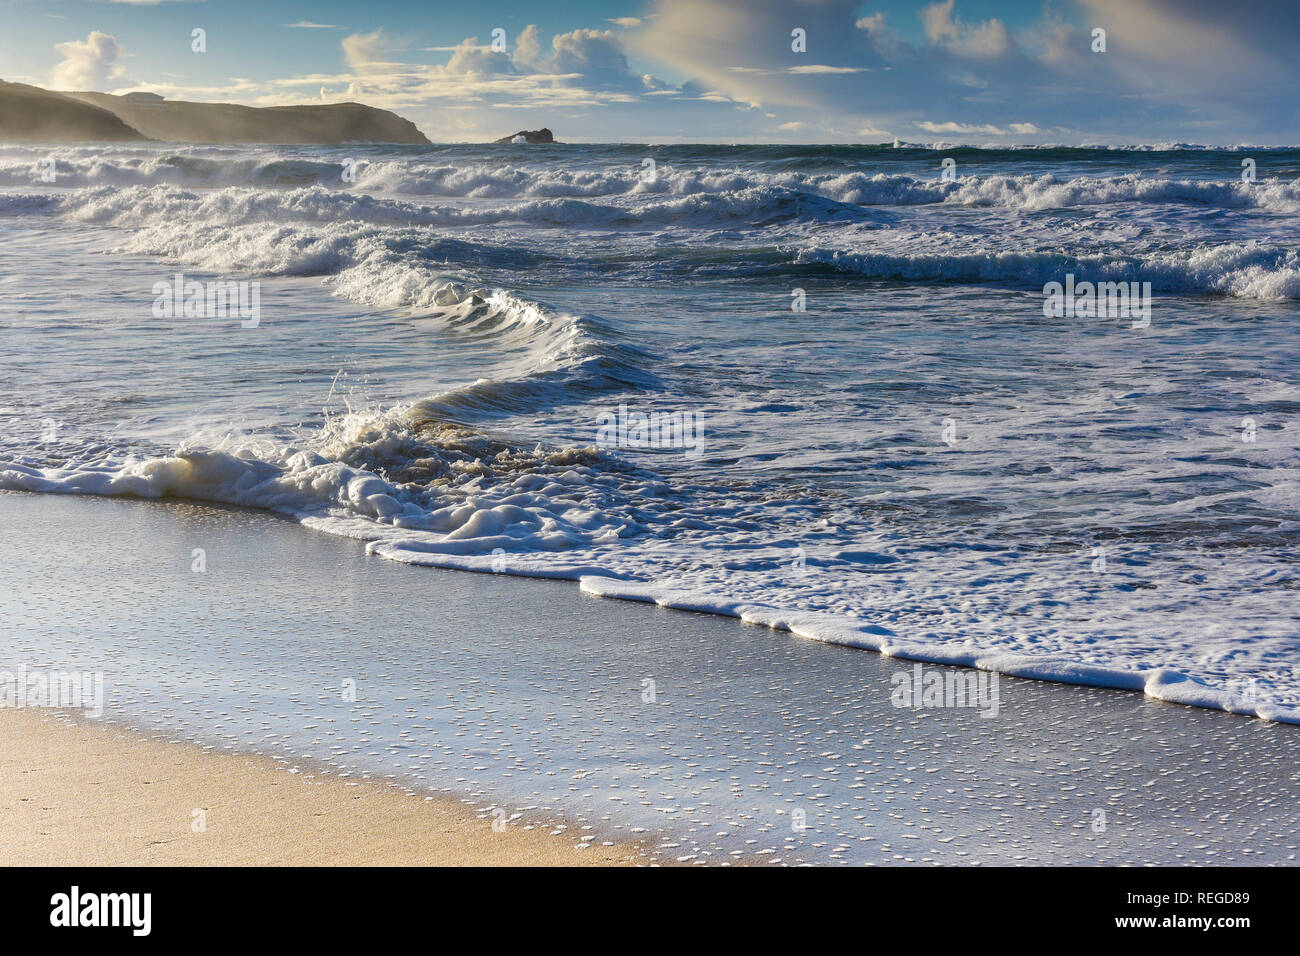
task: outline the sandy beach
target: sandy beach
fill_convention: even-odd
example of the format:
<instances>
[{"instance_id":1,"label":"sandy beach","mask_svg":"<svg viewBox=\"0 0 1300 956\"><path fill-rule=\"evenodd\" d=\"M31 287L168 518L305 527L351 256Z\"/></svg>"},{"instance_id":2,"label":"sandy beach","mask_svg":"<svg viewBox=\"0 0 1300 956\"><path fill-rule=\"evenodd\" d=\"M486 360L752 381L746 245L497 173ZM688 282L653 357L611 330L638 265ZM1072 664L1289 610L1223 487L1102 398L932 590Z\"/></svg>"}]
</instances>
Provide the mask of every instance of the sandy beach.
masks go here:
<instances>
[{"instance_id":1,"label":"sandy beach","mask_svg":"<svg viewBox=\"0 0 1300 956\"><path fill-rule=\"evenodd\" d=\"M826 645L723 618L591 597L570 583L411 567L367 556L360 544L252 512L179 501L150 502L0 493L0 520L22 547L0 553L0 624L9 636L0 669L69 669L103 674L103 717L70 723L25 711L2 711L5 854L29 862L629 862L638 844L663 862L822 864L1295 863L1300 736L1293 727L1152 700L1134 693L1002 678L995 709L899 707L894 693L919 664ZM208 808L206 835L190 833L192 811ZM504 838L490 829L493 806L511 820ZM205 549L206 571L193 571L193 549Z\"/></svg>"},{"instance_id":2,"label":"sandy beach","mask_svg":"<svg viewBox=\"0 0 1300 956\"><path fill-rule=\"evenodd\" d=\"M493 829L493 816L446 797L420 797L385 783L352 781L310 772L294 772L263 756L217 754L196 745L178 744L53 713L4 710L0 720L0 856L9 865L144 866L162 865L401 866L568 866L632 864L646 859L634 845L590 845L580 849L565 831L512 825Z\"/></svg>"}]
</instances>

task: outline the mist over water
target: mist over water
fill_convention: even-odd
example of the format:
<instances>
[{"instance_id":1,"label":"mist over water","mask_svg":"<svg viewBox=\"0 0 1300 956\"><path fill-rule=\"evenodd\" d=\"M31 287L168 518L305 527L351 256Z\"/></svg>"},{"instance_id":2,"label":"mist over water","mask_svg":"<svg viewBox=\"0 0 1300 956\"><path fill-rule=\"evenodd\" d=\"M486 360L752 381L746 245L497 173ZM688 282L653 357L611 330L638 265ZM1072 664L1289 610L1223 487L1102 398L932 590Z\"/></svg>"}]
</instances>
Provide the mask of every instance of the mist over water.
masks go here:
<instances>
[{"instance_id":1,"label":"mist over water","mask_svg":"<svg viewBox=\"0 0 1300 956\"><path fill-rule=\"evenodd\" d=\"M1289 721L1300 719L1297 547L1300 150L553 146L297 149L134 147L0 148L0 319L7 347L0 361L0 487L46 492L195 497L286 513L399 561L582 580L587 591L737 615L823 640L1022 674L1112 686ZM1116 317L1046 318L1042 288L1071 274L1081 282L1149 282L1155 294L1147 327ZM152 287L176 277L260 282L260 319L154 317ZM600 422L641 414L700 424L697 446L639 440L635 425L599 442ZM1255 161L1256 181L1242 181L1243 157Z\"/></svg>"}]
</instances>

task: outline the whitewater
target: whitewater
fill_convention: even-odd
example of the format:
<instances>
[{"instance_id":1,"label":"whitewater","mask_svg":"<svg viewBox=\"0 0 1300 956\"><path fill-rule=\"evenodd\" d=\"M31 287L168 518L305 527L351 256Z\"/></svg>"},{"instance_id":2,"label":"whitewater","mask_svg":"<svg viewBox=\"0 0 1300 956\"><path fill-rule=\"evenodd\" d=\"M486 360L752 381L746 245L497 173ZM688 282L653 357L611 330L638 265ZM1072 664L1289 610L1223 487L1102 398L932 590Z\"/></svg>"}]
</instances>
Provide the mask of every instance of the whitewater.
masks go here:
<instances>
[{"instance_id":1,"label":"whitewater","mask_svg":"<svg viewBox=\"0 0 1300 956\"><path fill-rule=\"evenodd\" d=\"M0 488L30 492L203 499L285 515L391 560L490 573L576 580L586 592L735 617L814 640L1026 677L1141 691L1155 698L1300 723L1298 348L1300 344L1300 149L984 149L931 147L507 146L232 148L161 146L0 147ZM1043 287L1070 274L1080 281L1151 283L1151 320L1044 317ZM261 320L155 316L153 286L185 279L260 283ZM601 425L632 414L697 423L700 447L602 437Z\"/></svg>"}]
</instances>

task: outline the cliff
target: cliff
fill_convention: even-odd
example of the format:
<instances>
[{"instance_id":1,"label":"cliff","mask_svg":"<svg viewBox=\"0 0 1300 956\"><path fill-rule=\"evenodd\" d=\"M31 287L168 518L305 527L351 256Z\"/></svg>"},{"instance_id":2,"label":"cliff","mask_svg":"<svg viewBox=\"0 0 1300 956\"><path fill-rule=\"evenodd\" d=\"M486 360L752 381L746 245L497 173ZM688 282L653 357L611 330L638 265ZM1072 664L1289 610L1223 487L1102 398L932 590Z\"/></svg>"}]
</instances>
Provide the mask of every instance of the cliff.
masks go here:
<instances>
[{"instance_id":1,"label":"cliff","mask_svg":"<svg viewBox=\"0 0 1300 956\"><path fill-rule=\"evenodd\" d=\"M111 111L64 95L28 85L0 81L0 141L15 142L139 141L146 139L143 135Z\"/></svg>"},{"instance_id":2,"label":"cliff","mask_svg":"<svg viewBox=\"0 0 1300 956\"><path fill-rule=\"evenodd\" d=\"M150 139L194 143L256 143L298 145L336 145L348 143L385 143L429 145L428 139L410 122L389 111L352 103L257 108L237 105L164 100L137 93L122 96L100 93L68 93L69 97L107 110Z\"/></svg>"},{"instance_id":3,"label":"cliff","mask_svg":"<svg viewBox=\"0 0 1300 956\"><path fill-rule=\"evenodd\" d=\"M389 111L354 103L257 108L228 104L170 101L151 93L137 92L121 96L89 92L55 92L28 85L0 81L0 142L79 142L160 140L193 143L256 143L298 145L340 145L348 143L384 143L428 145L429 141L412 123Z\"/></svg>"}]
</instances>

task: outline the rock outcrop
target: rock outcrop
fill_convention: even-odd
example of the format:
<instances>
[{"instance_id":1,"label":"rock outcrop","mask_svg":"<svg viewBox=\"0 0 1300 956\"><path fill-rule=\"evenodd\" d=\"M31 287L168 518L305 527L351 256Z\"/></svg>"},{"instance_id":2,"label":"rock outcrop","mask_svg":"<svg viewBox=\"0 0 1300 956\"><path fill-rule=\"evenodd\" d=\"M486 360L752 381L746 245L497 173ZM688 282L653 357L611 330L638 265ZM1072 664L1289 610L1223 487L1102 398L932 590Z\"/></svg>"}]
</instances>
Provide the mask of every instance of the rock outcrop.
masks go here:
<instances>
[{"instance_id":1,"label":"rock outcrop","mask_svg":"<svg viewBox=\"0 0 1300 956\"><path fill-rule=\"evenodd\" d=\"M552 132L548 127L533 131L520 131L510 136L504 137L495 141L496 144L524 143L535 144L550 144L555 142Z\"/></svg>"}]
</instances>

